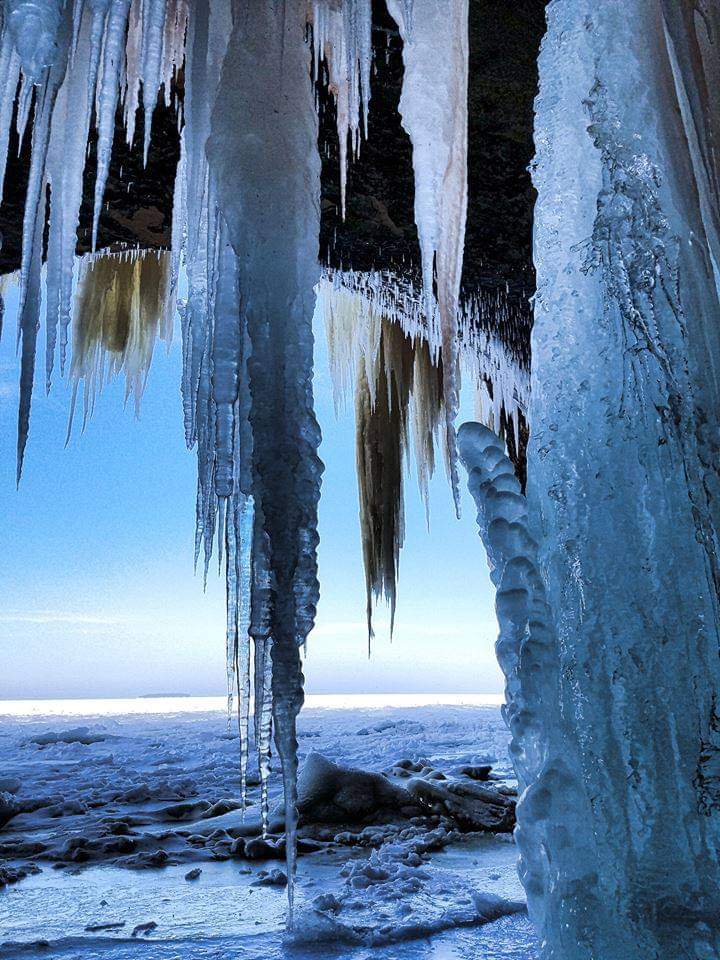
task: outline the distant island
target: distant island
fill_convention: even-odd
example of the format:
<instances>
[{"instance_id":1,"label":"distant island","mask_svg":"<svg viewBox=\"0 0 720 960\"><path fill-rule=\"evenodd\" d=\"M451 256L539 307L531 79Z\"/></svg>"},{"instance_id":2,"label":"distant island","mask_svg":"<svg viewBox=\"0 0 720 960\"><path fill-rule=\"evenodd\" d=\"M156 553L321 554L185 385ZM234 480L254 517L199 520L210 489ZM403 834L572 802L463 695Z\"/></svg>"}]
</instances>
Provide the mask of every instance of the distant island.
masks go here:
<instances>
[{"instance_id":1,"label":"distant island","mask_svg":"<svg viewBox=\"0 0 720 960\"><path fill-rule=\"evenodd\" d=\"M138 699L174 698L190 698L192 695L188 693L176 693L170 692L168 693L150 693L139 695Z\"/></svg>"}]
</instances>

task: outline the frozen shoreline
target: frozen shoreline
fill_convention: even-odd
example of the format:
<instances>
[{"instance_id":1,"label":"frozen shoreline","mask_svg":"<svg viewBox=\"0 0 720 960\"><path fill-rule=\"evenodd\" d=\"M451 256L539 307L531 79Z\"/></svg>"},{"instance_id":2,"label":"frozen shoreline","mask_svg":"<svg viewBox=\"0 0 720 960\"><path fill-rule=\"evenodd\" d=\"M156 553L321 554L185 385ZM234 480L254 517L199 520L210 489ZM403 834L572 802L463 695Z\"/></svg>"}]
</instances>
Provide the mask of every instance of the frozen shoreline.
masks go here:
<instances>
[{"instance_id":1,"label":"frozen shoreline","mask_svg":"<svg viewBox=\"0 0 720 960\"><path fill-rule=\"evenodd\" d=\"M221 710L180 712L27 714L0 717L0 759L4 780L16 801L41 805L12 819L0 832L3 860L39 867L42 872L0 890L0 957L17 956L20 945L47 939L56 955L125 957L135 950L154 957L172 957L172 943L192 943L193 956L275 957L290 949L301 958L344 938L343 957L472 957L479 937L492 945L492 929L497 929L497 951L486 956L534 958L528 919L522 914L480 926L482 919L516 910L506 905L523 898L515 872L515 849L507 837L459 831L444 817L397 817L382 811L374 824L310 826L298 873L299 935L291 947L284 938L284 887L265 883L283 860L257 860L242 853L242 814L232 806L239 793L237 743ZM462 767L490 764L499 777L509 777L508 736L497 706L456 705L341 709L311 704L300 717L300 757L316 752L335 762L380 774L395 783L398 761L414 763L433 784L464 782ZM437 849L423 853L433 829L441 834ZM251 788L247 824L257 809L257 789ZM135 925L153 922L158 926L131 939ZM279 777L274 771L270 805L279 799ZM446 954L422 952L442 941ZM260 953L251 946L262 932L266 938ZM202 871L194 882L184 878L196 865ZM87 931L110 922L123 926Z\"/></svg>"},{"instance_id":2,"label":"frozen shoreline","mask_svg":"<svg viewBox=\"0 0 720 960\"><path fill-rule=\"evenodd\" d=\"M6 717L38 717L65 716L88 717L144 715L163 715L179 713L226 712L226 696L198 696L182 694L178 695L142 696L124 698L0 699L0 723ZM392 693L352 694L309 694L305 696L304 711L316 709L363 709L408 708L431 706L500 706L504 700L503 694Z\"/></svg>"}]
</instances>

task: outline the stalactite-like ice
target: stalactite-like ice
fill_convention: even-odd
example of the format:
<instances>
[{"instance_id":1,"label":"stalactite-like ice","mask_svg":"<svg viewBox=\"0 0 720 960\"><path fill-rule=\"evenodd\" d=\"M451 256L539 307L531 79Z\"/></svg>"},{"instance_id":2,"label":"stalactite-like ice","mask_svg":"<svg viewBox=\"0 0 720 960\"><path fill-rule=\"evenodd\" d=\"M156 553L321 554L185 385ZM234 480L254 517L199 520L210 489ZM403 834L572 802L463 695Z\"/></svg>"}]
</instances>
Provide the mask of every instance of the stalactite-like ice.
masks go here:
<instances>
[{"instance_id":1,"label":"stalactite-like ice","mask_svg":"<svg viewBox=\"0 0 720 960\"><path fill-rule=\"evenodd\" d=\"M0 199L3 194L9 142L12 124L13 111L16 99L20 72L20 61L14 45L14 41L11 33L3 29L0 35Z\"/></svg>"},{"instance_id":2,"label":"stalactite-like ice","mask_svg":"<svg viewBox=\"0 0 720 960\"><path fill-rule=\"evenodd\" d=\"M86 416L105 378L125 370L129 392L140 398L156 338L169 336L167 307L183 265L188 279L187 297L179 306L183 339L182 399L186 441L198 451L196 554L207 573L213 549L226 569L229 700L237 694L242 789L245 793L251 690L265 820L272 732L283 765L291 914L295 842L296 716L302 702L300 651L313 625L317 597L316 520L321 468L312 399L312 320L317 280L320 196L316 113L312 82L323 69L336 100L344 207L347 151L357 152L368 125L372 51L371 0L215 0L211 3L185 0L5 0L0 37L0 171L4 171L13 109L21 139L32 116L32 151L20 274L21 390L18 439L18 478L27 436L42 292L43 241L50 199L46 264L46 385L50 386L58 343L62 373L72 312L73 269L90 127L94 121L97 137L91 246L96 248L119 111L131 146L141 100L144 113L143 148L147 160L155 105L162 90L169 105L177 69L184 67L180 166L177 171L171 257L98 256L82 263L73 329L73 403L82 383ZM345 336L347 356L358 359L347 376L359 384L359 454L369 592L394 593L402 520L403 464L412 435L421 489L426 490L444 410L454 479L453 428L457 398L458 319L470 349L480 350L476 380L492 380L496 416L526 403L522 374L458 308L466 187L467 0L392 3L405 43L404 120L413 140L424 287L405 312L391 303L366 325L369 304L360 296L348 306L359 327ZM388 291L371 276L359 280L375 310ZM346 293L334 279L328 296L339 301Z\"/></svg>"},{"instance_id":3,"label":"stalactite-like ice","mask_svg":"<svg viewBox=\"0 0 720 960\"><path fill-rule=\"evenodd\" d=\"M368 618L370 624L373 600L383 596L389 601L393 620L400 550L403 539L402 475L406 468L409 447L413 449L419 487L427 505L428 484L434 470L437 441L445 428L443 369L440 363L439 340L426 321L422 296L395 277L379 273L326 272L318 288L326 329L336 409L350 394L355 396L357 461L361 531L366 579ZM506 305L496 299L485 303L478 297L463 305L457 320L459 332L459 359L479 393L481 419L499 431L504 422L511 423L517 451L520 417L525 415L529 392L529 373L486 328L490 317L496 325L511 324L513 319Z\"/></svg>"},{"instance_id":4,"label":"stalactite-like ice","mask_svg":"<svg viewBox=\"0 0 720 960\"><path fill-rule=\"evenodd\" d=\"M344 372L352 368L347 364L359 351L371 357L377 353L378 331L376 317L384 317L400 325L407 336L427 343L433 361L437 366L440 355L440 341L437 331L427 324L422 295L413 285L389 273L325 270L319 290L325 318L331 322L331 363L336 403L351 390L352 384ZM497 431L502 411L517 430L521 416L527 413L530 393L530 376L526 364L506 346L504 340L512 340L519 324L524 322L512 308L502 290L492 292L480 291L460 304L457 315L459 360L470 382L477 386L487 382L492 385L492 407L487 417ZM502 336L492 332L492 328L499 330Z\"/></svg>"},{"instance_id":5,"label":"stalactite-like ice","mask_svg":"<svg viewBox=\"0 0 720 960\"><path fill-rule=\"evenodd\" d=\"M94 111L98 134L93 233L93 247L97 240L98 222L109 168L118 99L128 87L125 54L130 0L68 0L67 4L53 0L9 0L1 9L0 60L1 98L0 171L5 172L11 115L19 76L21 84L17 100L17 124L21 139L34 102L30 174L25 205L20 283L20 333L22 340L22 362L18 441L18 480L21 472L28 432L41 301L41 272L48 191L50 199L47 257L46 323L46 387L50 387L59 332L61 370L64 368L72 298L72 279L90 123ZM158 85L171 75L181 57L185 4L180 1L168 5L148 0L146 56L141 65L152 81L147 84L147 97L156 97ZM172 27L166 25L165 13L172 19Z\"/></svg>"},{"instance_id":6,"label":"stalactite-like ice","mask_svg":"<svg viewBox=\"0 0 720 960\"><path fill-rule=\"evenodd\" d=\"M550 785L531 812L546 823L543 845L550 873L545 889L528 888L531 909L539 925L546 958L622 960L713 957L719 955L720 743L719 729L718 496L720 308L715 277L717 258L718 162L712 146L720 133L717 88L720 24L712 6L681 0L552 0L540 60L540 93L536 104L535 259L538 281L534 326L528 496L537 524L540 566L557 627L559 716L551 707L541 718L550 738L560 737L568 776ZM582 800L566 808L565 796Z\"/></svg>"},{"instance_id":7,"label":"stalactite-like ice","mask_svg":"<svg viewBox=\"0 0 720 960\"><path fill-rule=\"evenodd\" d=\"M62 0L5 0L4 15L25 75L33 82L39 82L44 72L56 61L58 54L62 55L58 45L63 43L59 34L64 5Z\"/></svg>"},{"instance_id":8,"label":"stalactite-like ice","mask_svg":"<svg viewBox=\"0 0 720 960\"><path fill-rule=\"evenodd\" d=\"M403 59L405 70L400 107L403 123L412 142L415 180L415 218L420 243L425 313L429 326L437 323L443 362L448 464L457 510L459 505L454 421L457 415L459 396L457 320L464 247L467 198L468 0L412 0L412 23L408 22L407 7L396 0L388 0L388 9L398 24L403 40Z\"/></svg>"},{"instance_id":9,"label":"stalactite-like ice","mask_svg":"<svg viewBox=\"0 0 720 960\"><path fill-rule=\"evenodd\" d=\"M117 0L109 5L104 33L100 77L96 95L95 112L97 135L97 168L95 185L92 241L93 251L96 247L98 227L103 198L109 169L115 129L115 116L125 65L125 43L130 5L130 0Z\"/></svg>"},{"instance_id":10,"label":"stalactite-like ice","mask_svg":"<svg viewBox=\"0 0 720 960\"><path fill-rule=\"evenodd\" d=\"M319 277L318 254L320 194L320 164L317 148L317 119L309 71L309 49L305 41L306 3L302 0L276 1L251 5L235 4L233 29L224 63L207 151L218 204L236 255L242 315L249 339L248 361L249 419L253 447L251 484L269 589L260 597L271 640L272 712L275 744L281 759L284 783L290 916L292 922L292 882L295 866L297 744L295 723L303 699L300 651L313 624L318 594L316 567L317 519L321 466L318 456L319 431L313 412L312 394L314 286ZM233 102L232 114L224 107Z\"/></svg>"},{"instance_id":11,"label":"stalactite-like ice","mask_svg":"<svg viewBox=\"0 0 720 960\"><path fill-rule=\"evenodd\" d=\"M46 388L49 393L55 360L58 326L60 330L60 359L63 370L66 356L67 335L72 309L72 285L88 136L102 39L99 23L104 17L106 8L95 5L91 16L80 17L74 42L73 58L53 112L51 136L46 173L51 192L48 241L46 307Z\"/></svg>"},{"instance_id":12,"label":"stalactite-like ice","mask_svg":"<svg viewBox=\"0 0 720 960\"><path fill-rule=\"evenodd\" d=\"M169 255L155 252L140 255L130 253L90 255L81 260L73 322L72 361L70 374L73 382L72 421L78 389L83 385L83 424L91 413L97 396L106 382L124 372L126 384L126 399L132 396L138 413L143 390L150 368L156 341L161 340L169 345L172 337L172 315L168 308L167 294L169 273Z\"/></svg>"},{"instance_id":13,"label":"stalactite-like ice","mask_svg":"<svg viewBox=\"0 0 720 960\"><path fill-rule=\"evenodd\" d=\"M428 484L435 467L435 450L442 423L442 370L432 358L428 341L417 333L413 339L397 319L387 318L359 296L323 280L319 288L327 336L336 408L351 394L355 397L356 433L356 456L361 536L366 582L368 630L371 637L373 603L383 596L390 604L391 630L394 623L399 557L404 537L403 485L411 448L413 449L419 487L427 505Z\"/></svg>"},{"instance_id":14,"label":"stalactite-like ice","mask_svg":"<svg viewBox=\"0 0 720 960\"><path fill-rule=\"evenodd\" d=\"M35 110L32 134L32 153L24 217L19 302L19 333L22 342L21 363L20 398L18 415L17 482L20 481L29 426L41 301L41 274L46 213L46 166L49 150L52 119L56 101L65 76L71 33L71 17L67 8L59 18L51 3L37 7L42 13L41 24L35 23L34 4L19 3L15 11L18 16L15 28L24 36L26 18L43 39L43 51L52 48L52 58L42 56L41 61L50 60L49 65L38 74L34 72L39 63L32 56L26 69L34 71L30 76L38 81L35 91ZM51 41L47 39L54 28L55 32Z\"/></svg>"},{"instance_id":15,"label":"stalactite-like ice","mask_svg":"<svg viewBox=\"0 0 720 960\"><path fill-rule=\"evenodd\" d=\"M333 94L336 105L340 168L341 208L344 219L346 203L347 163L348 138L354 156L358 155L360 147L361 117L364 135L368 134L368 115L370 96L370 78L372 59L372 0L345 0L337 5L330 0L312 0L312 19L315 75L319 75L321 62L325 62L328 74L328 86Z\"/></svg>"}]
</instances>

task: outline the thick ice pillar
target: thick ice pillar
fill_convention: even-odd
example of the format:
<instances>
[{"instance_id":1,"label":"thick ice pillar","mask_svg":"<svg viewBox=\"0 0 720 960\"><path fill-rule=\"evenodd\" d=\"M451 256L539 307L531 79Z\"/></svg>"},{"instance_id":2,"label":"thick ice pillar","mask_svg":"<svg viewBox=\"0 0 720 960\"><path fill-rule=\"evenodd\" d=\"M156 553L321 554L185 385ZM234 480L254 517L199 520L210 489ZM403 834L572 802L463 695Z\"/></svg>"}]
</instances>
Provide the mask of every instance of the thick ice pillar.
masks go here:
<instances>
[{"instance_id":1,"label":"thick ice pillar","mask_svg":"<svg viewBox=\"0 0 720 960\"><path fill-rule=\"evenodd\" d=\"M583 803L565 810L566 823L557 823L557 804L536 805L532 812L544 825L547 883L543 895L531 891L530 908L542 928L546 957L567 960L669 960L720 956L720 749L718 575L720 366L718 114L719 18L713 5L677 0L552 0L540 60L540 92L537 102L535 260L538 276L533 351L529 497L544 579L557 633L559 714L548 710L548 735L564 741L570 781L549 791L582 790Z\"/></svg>"}]
</instances>

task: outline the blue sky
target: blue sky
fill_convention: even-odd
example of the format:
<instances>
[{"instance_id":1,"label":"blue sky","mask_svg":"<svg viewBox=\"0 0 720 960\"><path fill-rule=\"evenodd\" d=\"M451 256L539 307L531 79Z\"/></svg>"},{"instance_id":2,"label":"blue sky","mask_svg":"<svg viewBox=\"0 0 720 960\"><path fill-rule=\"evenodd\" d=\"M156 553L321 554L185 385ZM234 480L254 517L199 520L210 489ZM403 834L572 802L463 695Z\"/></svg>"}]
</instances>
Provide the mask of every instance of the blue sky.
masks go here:
<instances>
[{"instance_id":1,"label":"blue sky","mask_svg":"<svg viewBox=\"0 0 720 960\"><path fill-rule=\"evenodd\" d=\"M18 367L15 355L15 292L7 293L5 327L0 345L0 511L3 543L0 552L0 698L40 697L132 696L157 692L220 693L224 691L224 589L222 580L211 573L206 594L192 569L196 456L185 449L179 391L181 354L178 334L169 352L158 348L138 421L130 404L123 408L123 383L107 385L83 436L77 427L67 449L64 445L70 391L57 374L50 398L44 396L42 370L37 379L24 475L19 492L14 485ZM322 321L316 317L316 410L323 432L322 457L326 465L320 511L320 605L305 664L306 688L311 693L362 692L500 692L503 686L492 648L496 634L492 590L469 496L464 492L462 521L456 521L443 469L431 484L431 533L413 476L406 483L406 544L402 554L395 637L389 641L387 613L378 609L372 659L367 659L364 586L359 536L352 404L335 418ZM464 404L464 419L472 415L472 405Z\"/></svg>"}]
</instances>

